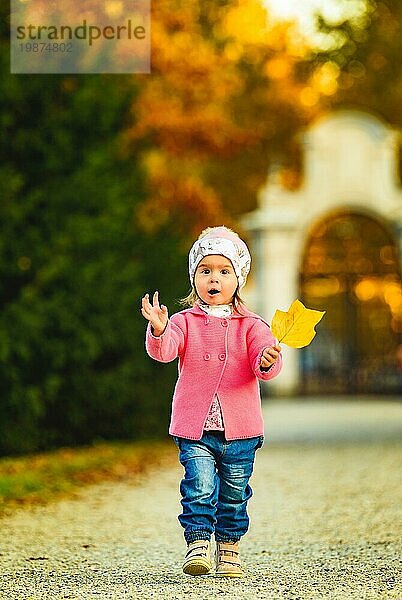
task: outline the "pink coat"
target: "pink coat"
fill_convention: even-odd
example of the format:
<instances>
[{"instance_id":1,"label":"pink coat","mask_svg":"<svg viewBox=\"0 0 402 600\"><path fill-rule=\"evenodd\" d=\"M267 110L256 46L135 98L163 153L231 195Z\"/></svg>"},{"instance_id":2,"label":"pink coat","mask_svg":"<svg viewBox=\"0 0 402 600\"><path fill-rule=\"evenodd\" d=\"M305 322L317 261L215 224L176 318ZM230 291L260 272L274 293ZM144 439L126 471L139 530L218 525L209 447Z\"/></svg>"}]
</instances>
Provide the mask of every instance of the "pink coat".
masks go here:
<instances>
[{"instance_id":1,"label":"pink coat","mask_svg":"<svg viewBox=\"0 0 402 600\"><path fill-rule=\"evenodd\" d=\"M215 394L219 397L227 440L247 438L263 435L264 431L258 379L270 380L280 372L282 364L281 354L273 366L267 372L262 372L259 367L262 351L276 342L267 323L259 316L245 309L242 314L235 313L226 318L207 315L198 305L175 314L170 318L166 329L160 337L154 337L148 324L146 339L146 348L149 355L160 362L169 362L179 357L179 374L174 393L169 433L175 436L198 440L202 437L205 421Z\"/></svg>"}]
</instances>

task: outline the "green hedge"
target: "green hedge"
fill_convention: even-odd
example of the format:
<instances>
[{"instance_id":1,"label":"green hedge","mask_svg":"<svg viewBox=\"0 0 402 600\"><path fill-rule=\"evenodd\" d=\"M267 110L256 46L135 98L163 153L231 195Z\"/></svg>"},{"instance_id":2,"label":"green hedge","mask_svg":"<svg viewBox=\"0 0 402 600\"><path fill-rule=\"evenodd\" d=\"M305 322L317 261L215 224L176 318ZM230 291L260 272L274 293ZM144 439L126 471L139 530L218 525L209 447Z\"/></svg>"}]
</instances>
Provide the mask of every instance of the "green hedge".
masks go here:
<instances>
[{"instance_id":1,"label":"green hedge","mask_svg":"<svg viewBox=\"0 0 402 600\"><path fill-rule=\"evenodd\" d=\"M9 75L7 52L3 52L0 115L2 125L0 173L1 204L0 213L0 454L24 453L67 444L80 444L102 439L128 439L162 435L166 432L172 390L177 366L155 364L144 352L145 322L140 313L140 299L144 292L159 289L164 303L176 311L175 299L186 292L186 256L177 252L180 240L168 229L151 238L138 229L135 216L136 207L145 197L143 176L133 153L129 156L123 155L120 134L127 124L136 88L130 76ZM3 29L2 50L6 43Z\"/></svg>"}]
</instances>

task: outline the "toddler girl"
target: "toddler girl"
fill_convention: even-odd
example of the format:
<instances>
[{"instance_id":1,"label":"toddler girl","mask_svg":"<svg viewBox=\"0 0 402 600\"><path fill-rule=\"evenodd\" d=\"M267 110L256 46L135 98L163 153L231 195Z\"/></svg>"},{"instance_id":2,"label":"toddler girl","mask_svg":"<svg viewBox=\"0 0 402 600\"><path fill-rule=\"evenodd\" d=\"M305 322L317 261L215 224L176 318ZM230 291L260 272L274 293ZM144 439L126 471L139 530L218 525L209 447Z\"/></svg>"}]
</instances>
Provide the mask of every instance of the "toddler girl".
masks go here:
<instances>
[{"instance_id":1,"label":"toddler girl","mask_svg":"<svg viewBox=\"0 0 402 600\"><path fill-rule=\"evenodd\" d=\"M146 335L146 348L149 355L160 362L169 362L179 357L179 374L174 393L169 431L179 449L179 459L184 468L184 477L180 485L182 513L179 517L188 547L183 566L183 572L194 576L211 573L210 540L214 532L216 543L216 575L239 578L244 575L239 558L239 540L248 530L247 502L253 493L249 484L256 451L263 443L263 423L258 379L269 380L279 373L282 363L280 351L267 323L259 316L249 311L240 298L239 291L245 284L250 268L251 259L247 246L236 233L223 226L205 229L191 248L189 255L189 272L192 290L184 302L191 307L169 317L166 306L159 304L158 291L154 295L151 303L147 293L142 300L142 314L149 322Z\"/></svg>"}]
</instances>

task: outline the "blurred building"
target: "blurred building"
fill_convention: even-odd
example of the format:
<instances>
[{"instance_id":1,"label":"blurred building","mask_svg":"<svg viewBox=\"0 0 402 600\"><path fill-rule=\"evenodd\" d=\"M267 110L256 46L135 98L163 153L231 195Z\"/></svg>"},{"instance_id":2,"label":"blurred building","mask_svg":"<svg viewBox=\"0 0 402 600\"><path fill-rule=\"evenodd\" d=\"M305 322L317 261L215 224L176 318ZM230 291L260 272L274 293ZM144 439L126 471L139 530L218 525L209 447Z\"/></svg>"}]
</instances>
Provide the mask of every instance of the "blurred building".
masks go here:
<instances>
[{"instance_id":1,"label":"blurred building","mask_svg":"<svg viewBox=\"0 0 402 600\"><path fill-rule=\"evenodd\" d=\"M352 110L341 110L328 115L318 121L304 135L304 174L302 186L296 191L290 191L281 186L277 176L274 172L260 193L258 210L245 216L243 223L250 234L253 257L253 277L246 291L249 303L270 322L276 309L286 310L295 298L300 298L308 307L328 311L317 329L318 333L310 346L300 351L284 347L286 367L275 383L277 393L397 393L401 392L402 314L401 262L402 236L402 195L399 170L399 134L387 124L370 114Z\"/></svg>"}]
</instances>

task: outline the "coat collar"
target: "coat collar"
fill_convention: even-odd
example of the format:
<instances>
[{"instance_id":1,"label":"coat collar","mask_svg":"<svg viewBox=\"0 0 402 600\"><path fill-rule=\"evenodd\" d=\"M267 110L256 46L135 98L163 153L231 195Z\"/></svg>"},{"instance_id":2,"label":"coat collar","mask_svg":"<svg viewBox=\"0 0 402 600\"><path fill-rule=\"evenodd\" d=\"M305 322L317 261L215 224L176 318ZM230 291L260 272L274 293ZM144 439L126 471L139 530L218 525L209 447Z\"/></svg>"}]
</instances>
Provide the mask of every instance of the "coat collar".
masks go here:
<instances>
[{"instance_id":1,"label":"coat collar","mask_svg":"<svg viewBox=\"0 0 402 600\"><path fill-rule=\"evenodd\" d=\"M231 319L238 318L252 318L260 320L266 322L262 317L255 313L251 311L243 305L240 307L240 312L234 311L230 317L227 317ZM181 311L184 313L188 313L205 317L205 313L197 304L192 307L188 309Z\"/></svg>"}]
</instances>

